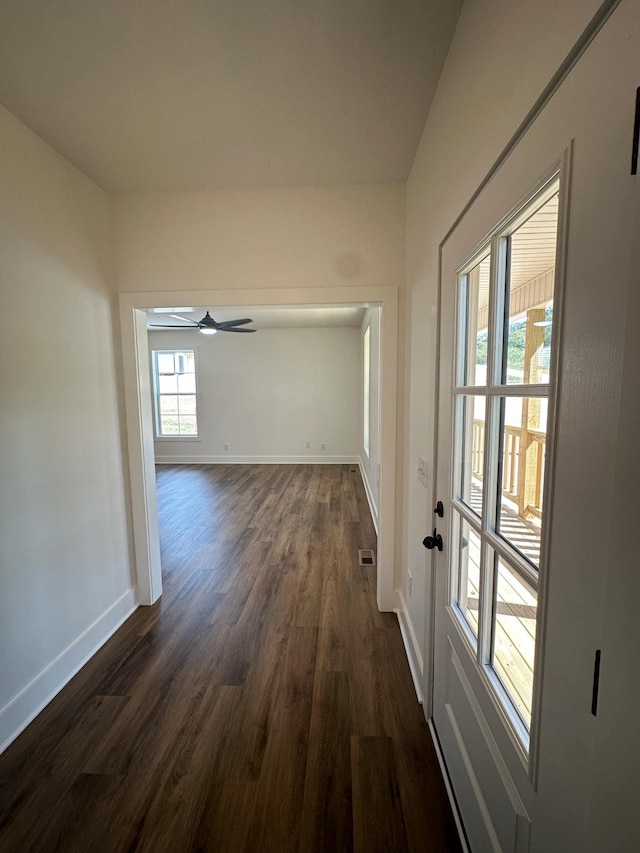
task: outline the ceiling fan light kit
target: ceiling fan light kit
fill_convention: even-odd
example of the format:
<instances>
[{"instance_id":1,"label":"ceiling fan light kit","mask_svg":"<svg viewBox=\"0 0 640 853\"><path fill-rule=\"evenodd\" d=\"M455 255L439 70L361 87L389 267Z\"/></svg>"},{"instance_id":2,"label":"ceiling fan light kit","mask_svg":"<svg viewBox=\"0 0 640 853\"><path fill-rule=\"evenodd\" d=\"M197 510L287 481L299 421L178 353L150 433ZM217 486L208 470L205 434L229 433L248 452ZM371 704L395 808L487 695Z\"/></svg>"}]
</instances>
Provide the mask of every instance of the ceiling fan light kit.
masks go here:
<instances>
[{"instance_id":1,"label":"ceiling fan light kit","mask_svg":"<svg viewBox=\"0 0 640 853\"><path fill-rule=\"evenodd\" d=\"M182 320L192 325L155 325L150 328L167 329L192 329L200 331L202 334L211 335L215 334L219 331L246 333L252 333L258 330L253 328L238 328L252 322L252 319L246 318L217 322L210 314L207 309L206 315L199 321L195 321L178 315L170 315Z\"/></svg>"}]
</instances>

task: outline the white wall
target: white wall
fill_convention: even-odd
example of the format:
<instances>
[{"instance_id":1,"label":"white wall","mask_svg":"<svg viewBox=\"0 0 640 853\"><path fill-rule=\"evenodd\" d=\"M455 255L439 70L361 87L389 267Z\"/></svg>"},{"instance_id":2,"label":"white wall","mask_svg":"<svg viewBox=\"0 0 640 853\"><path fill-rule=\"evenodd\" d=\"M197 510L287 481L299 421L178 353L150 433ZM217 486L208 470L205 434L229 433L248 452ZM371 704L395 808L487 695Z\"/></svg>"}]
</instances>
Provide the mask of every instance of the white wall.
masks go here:
<instances>
[{"instance_id":1,"label":"white wall","mask_svg":"<svg viewBox=\"0 0 640 853\"><path fill-rule=\"evenodd\" d=\"M403 502L405 509L401 538L403 545L399 585L407 630L413 639L414 660L421 669L431 652L425 645L429 633L428 614L430 560L421 543L425 533L433 528L433 507L437 498L433 493L434 388L436 359L435 341L437 296L438 246L600 5L599 0L541 0L535 4L506 0L477 0L465 2L407 184L405 325L408 331L404 356L408 368L404 374L405 408ZM429 488L425 488L417 479L417 456L427 458ZM407 582L409 570L413 577L412 597L408 597Z\"/></svg>"},{"instance_id":2,"label":"white wall","mask_svg":"<svg viewBox=\"0 0 640 853\"><path fill-rule=\"evenodd\" d=\"M379 491L379 474L380 452L379 433L380 423L379 414L380 392L380 331L381 311L377 306L366 309L360 331L360 376L359 387L360 410L358 443L361 468L375 526L378 527ZM370 331L369 396L369 453L365 453L363 441L363 391L364 375L362 369L364 355L363 338L368 327Z\"/></svg>"},{"instance_id":3,"label":"white wall","mask_svg":"<svg viewBox=\"0 0 640 853\"><path fill-rule=\"evenodd\" d=\"M133 607L127 534L111 308L112 247L109 198L7 112L0 107L0 285L3 305L0 314L0 615L0 750Z\"/></svg>"},{"instance_id":4,"label":"white wall","mask_svg":"<svg viewBox=\"0 0 640 853\"><path fill-rule=\"evenodd\" d=\"M366 186L311 187L223 191L200 193L169 193L120 196L114 204L118 265L118 289L124 292L272 288L297 288L365 285L400 286L404 278L404 186L397 183Z\"/></svg>"},{"instance_id":5,"label":"white wall","mask_svg":"<svg viewBox=\"0 0 640 853\"><path fill-rule=\"evenodd\" d=\"M191 348L196 349L200 440L158 440L155 445L157 461L223 462L246 461L300 461L347 462L357 460L360 417L360 333L357 327L331 328L265 328L251 335L223 333L208 337L192 332L149 332L149 349Z\"/></svg>"}]
</instances>

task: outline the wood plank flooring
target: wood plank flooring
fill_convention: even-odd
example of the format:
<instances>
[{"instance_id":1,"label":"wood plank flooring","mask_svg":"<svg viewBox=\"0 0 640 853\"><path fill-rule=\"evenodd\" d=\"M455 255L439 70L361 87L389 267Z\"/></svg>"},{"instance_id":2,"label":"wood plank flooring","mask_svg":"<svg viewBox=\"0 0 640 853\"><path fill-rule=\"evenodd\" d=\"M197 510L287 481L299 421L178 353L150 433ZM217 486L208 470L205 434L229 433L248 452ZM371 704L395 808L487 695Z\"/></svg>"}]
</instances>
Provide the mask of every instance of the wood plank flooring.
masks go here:
<instances>
[{"instance_id":1,"label":"wood plank flooring","mask_svg":"<svg viewBox=\"0 0 640 853\"><path fill-rule=\"evenodd\" d=\"M358 566L358 548L375 548L375 536L360 476L348 466L159 466L157 479L164 593L157 605L140 608L0 758L0 850L4 853L111 851L210 851L236 853L243 851L458 851L458 842L431 741L413 688L395 615L378 613L375 602L375 568Z\"/></svg>"}]
</instances>

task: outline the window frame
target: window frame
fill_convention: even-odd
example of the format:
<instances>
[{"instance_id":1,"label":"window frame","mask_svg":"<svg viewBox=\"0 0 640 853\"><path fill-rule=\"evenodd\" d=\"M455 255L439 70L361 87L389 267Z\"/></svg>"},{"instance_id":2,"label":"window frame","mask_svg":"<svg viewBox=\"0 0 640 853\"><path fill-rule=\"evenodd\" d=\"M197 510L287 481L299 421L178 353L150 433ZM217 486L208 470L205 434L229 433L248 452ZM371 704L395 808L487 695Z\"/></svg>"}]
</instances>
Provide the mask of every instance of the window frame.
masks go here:
<instances>
[{"instance_id":1,"label":"window frame","mask_svg":"<svg viewBox=\"0 0 640 853\"><path fill-rule=\"evenodd\" d=\"M362 376L363 384L363 431L362 435L363 443L363 449L367 458L370 459L371 417L370 401L371 381L371 325L369 322L362 336L363 348L363 372Z\"/></svg>"},{"instance_id":2,"label":"window frame","mask_svg":"<svg viewBox=\"0 0 640 853\"><path fill-rule=\"evenodd\" d=\"M464 521L481 537L480 580L477 639L458 603L459 593L456 561L450 561L449 604L455 616L454 622L466 642L497 708L507 723L525 766L529 765L535 752L539 707L548 563L549 529L552 507L557 402L564 282L564 250L567 208L566 197L568 176L560 164L500 222L456 271L456 309L452 399L452 428L451 490L452 504L461 526ZM557 192L559 196L553 300L554 309L549 382L537 384L514 384L501 376L509 317L505 315L505 289L508 285L508 257L511 235ZM548 399L546 464L544 475L545 509L541 532L540 560L537 568L499 532L496 514L498 507L498 485L501 481L501 431L504 426L501 411L502 401L511 397ZM526 723L508 689L503 683L492 662L495 622L493 606L500 560L537 592L536 630L530 725ZM471 399L479 396L485 399L485 441L484 445L485 475L480 518L457 494L461 452L459 401L466 395ZM469 274L489 254L491 258L486 385L464 385L468 342L466 332Z\"/></svg>"}]
</instances>

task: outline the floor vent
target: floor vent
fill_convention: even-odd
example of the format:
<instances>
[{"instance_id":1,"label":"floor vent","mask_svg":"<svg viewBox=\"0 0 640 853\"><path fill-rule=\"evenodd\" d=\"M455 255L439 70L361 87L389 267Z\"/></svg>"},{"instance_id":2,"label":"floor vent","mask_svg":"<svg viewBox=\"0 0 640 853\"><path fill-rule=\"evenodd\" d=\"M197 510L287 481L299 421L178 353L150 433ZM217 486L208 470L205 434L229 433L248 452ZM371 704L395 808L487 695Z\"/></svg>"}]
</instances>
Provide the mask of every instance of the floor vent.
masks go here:
<instances>
[{"instance_id":1,"label":"floor vent","mask_svg":"<svg viewBox=\"0 0 640 853\"><path fill-rule=\"evenodd\" d=\"M349 468L349 472L352 473L357 473L358 469L356 468L358 467L352 466Z\"/></svg>"},{"instance_id":2,"label":"floor vent","mask_svg":"<svg viewBox=\"0 0 640 853\"><path fill-rule=\"evenodd\" d=\"M358 551L359 559L359 565L364 566L372 565L376 565L375 558L373 550L367 549L363 549Z\"/></svg>"}]
</instances>

